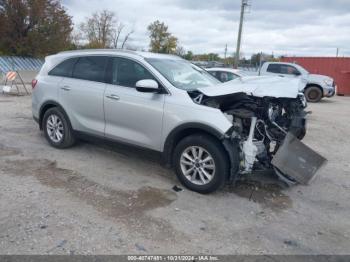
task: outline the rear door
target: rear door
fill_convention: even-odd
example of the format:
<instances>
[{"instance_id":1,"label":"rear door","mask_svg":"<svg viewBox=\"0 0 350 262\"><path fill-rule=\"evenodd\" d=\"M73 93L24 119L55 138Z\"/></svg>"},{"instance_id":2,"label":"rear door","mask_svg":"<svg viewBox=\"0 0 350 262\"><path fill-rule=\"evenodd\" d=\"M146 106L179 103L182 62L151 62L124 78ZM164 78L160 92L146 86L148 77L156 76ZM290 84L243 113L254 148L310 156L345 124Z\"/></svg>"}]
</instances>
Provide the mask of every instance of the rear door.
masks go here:
<instances>
[{"instance_id":1,"label":"rear door","mask_svg":"<svg viewBox=\"0 0 350 262\"><path fill-rule=\"evenodd\" d=\"M104 126L105 128L103 101L106 86L105 79L105 75L108 57L104 56L86 56L78 58L72 70L72 75L69 77L65 77L59 85L59 99L60 103L66 111L71 121L74 130L85 132L102 136L104 135Z\"/></svg>"},{"instance_id":2,"label":"rear door","mask_svg":"<svg viewBox=\"0 0 350 262\"><path fill-rule=\"evenodd\" d=\"M140 63L130 59L113 57L111 60L111 78L110 82L107 86L104 100L106 126L105 133L106 137L149 148L160 151L160 144L163 118L164 94L148 93L138 92L135 85L137 81L147 79L153 79L159 83L151 73Z\"/></svg>"}]
</instances>

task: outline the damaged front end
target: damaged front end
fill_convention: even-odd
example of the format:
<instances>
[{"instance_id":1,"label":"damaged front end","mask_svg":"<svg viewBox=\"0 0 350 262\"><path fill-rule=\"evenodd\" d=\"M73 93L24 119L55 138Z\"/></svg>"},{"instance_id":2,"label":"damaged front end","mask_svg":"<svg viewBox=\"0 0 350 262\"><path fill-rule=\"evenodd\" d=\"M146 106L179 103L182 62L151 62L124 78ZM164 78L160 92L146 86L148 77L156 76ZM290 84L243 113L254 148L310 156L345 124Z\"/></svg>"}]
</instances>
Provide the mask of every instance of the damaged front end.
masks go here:
<instances>
[{"instance_id":1,"label":"damaged front end","mask_svg":"<svg viewBox=\"0 0 350 262\"><path fill-rule=\"evenodd\" d=\"M327 160L301 142L306 133L306 104L304 95L301 92L296 98L284 97L258 97L241 92L216 96L207 96L197 90L189 94L195 103L220 109L226 117L232 123L232 127L226 132L223 143L230 157L231 165L231 181L234 182L241 175L248 174L258 170L269 170L273 169L278 176L284 181L289 184L293 184L297 183L306 184L313 178L317 171Z\"/></svg>"}]
</instances>

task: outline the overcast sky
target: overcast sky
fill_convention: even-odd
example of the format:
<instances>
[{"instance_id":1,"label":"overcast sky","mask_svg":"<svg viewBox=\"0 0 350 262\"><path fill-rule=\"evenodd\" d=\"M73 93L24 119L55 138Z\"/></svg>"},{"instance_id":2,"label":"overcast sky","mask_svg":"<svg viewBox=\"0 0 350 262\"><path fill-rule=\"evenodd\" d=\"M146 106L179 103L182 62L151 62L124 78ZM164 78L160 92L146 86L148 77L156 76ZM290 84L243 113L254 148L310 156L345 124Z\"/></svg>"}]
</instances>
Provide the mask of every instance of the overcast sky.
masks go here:
<instances>
[{"instance_id":1,"label":"overcast sky","mask_svg":"<svg viewBox=\"0 0 350 262\"><path fill-rule=\"evenodd\" d=\"M241 52L246 56L262 51L279 55L335 56L337 46L340 56L350 56L350 0L250 0L251 7L245 17ZM140 49L148 49L149 41L146 27L152 22L156 20L164 21L169 27L169 31L179 38L179 43L186 49L198 53L214 52L223 55L226 43L230 54L234 52L236 44L241 0L107 0L62 0L76 26L93 12L107 9L115 12L121 21L136 30L129 44Z\"/></svg>"}]
</instances>

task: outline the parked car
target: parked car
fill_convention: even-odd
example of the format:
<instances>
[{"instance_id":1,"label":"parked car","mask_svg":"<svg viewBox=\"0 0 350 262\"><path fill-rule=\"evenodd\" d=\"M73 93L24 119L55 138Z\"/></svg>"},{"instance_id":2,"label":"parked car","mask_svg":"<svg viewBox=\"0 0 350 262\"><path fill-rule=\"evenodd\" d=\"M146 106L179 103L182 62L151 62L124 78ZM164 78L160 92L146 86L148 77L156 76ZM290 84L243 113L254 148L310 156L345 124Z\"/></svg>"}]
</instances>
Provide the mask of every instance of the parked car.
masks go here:
<instances>
[{"instance_id":1,"label":"parked car","mask_svg":"<svg viewBox=\"0 0 350 262\"><path fill-rule=\"evenodd\" d=\"M237 69L221 67L216 67L218 68L207 68L206 71L223 83L229 81L239 78L243 77L256 76L257 76L257 72L255 71L249 71Z\"/></svg>"},{"instance_id":2,"label":"parked car","mask_svg":"<svg viewBox=\"0 0 350 262\"><path fill-rule=\"evenodd\" d=\"M311 74L305 69L299 65L291 63L273 62L265 62L262 66L260 70L260 75L277 75L282 77L295 78L302 78L305 83L304 93L307 101L312 102L318 102L324 97L331 97L335 95L336 86L334 80L330 77L322 75L315 74Z\"/></svg>"},{"instance_id":3,"label":"parked car","mask_svg":"<svg viewBox=\"0 0 350 262\"><path fill-rule=\"evenodd\" d=\"M43 131L47 140L52 146L60 149L72 146L81 135L100 137L108 141L117 141L153 150L162 154L164 160L169 166L173 166L180 181L189 189L202 193L208 193L218 189L227 182L236 180L239 176L254 171L257 162L266 167L273 168L271 161L279 148L283 148L283 142L288 132L301 139L305 134L305 102L303 94L299 94L298 80L276 78L267 82L262 77L245 81L233 81L222 84L204 70L176 56L139 52L112 50L85 50L64 52L46 57L44 65L33 83L32 106L33 116ZM280 171L279 176L294 179ZM283 166L277 165L278 170L283 170ZM318 168L311 168L314 173ZM285 91L286 86L290 87Z\"/></svg>"},{"instance_id":4,"label":"parked car","mask_svg":"<svg viewBox=\"0 0 350 262\"><path fill-rule=\"evenodd\" d=\"M193 63L195 65L199 66L203 68L207 68L220 67L224 67L224 63L216 61L193 61L195 60L191 61L191 63Z\"/></svg>"},{"instance_id":5,"label":"parked car","mask_svg":"<svg viewBox=\"0 0 350 262\"><path fill-rule=\"evenodd\" d=\"M219 67L221 68L210 68L206 69L209 73L221 82L225 82L230 81L237 78L244 76L244 73L243 73L236 69L230 68L223 68Z\"/></svg>"}]
</instances>

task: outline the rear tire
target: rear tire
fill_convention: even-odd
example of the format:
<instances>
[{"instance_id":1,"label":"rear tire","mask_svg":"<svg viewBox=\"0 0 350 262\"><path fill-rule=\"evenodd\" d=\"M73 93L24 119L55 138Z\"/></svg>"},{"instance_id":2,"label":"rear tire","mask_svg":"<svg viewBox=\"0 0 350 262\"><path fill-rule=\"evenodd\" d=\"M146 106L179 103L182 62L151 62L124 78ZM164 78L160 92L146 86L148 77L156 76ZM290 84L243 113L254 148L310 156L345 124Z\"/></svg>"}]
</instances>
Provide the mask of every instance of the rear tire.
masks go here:
<instances>
[{"instance_id":1,"label":"rear tire","mask_svg":"<svg viewBox=\"0 0 350 262\"><path fill-rule=\"evenodd\" d=\"M206 194L216 191L224 185L229 175L229 160L224 148L219 141L208 135L202 134L197 134L186 137L179 142L174 151L173 160L176 174L181 183L186 187L191 190L199 193Z\"/></svg>"},{"instance_id":2,"label":"rear tire","mask_svg":"<svg viewBox=\"0 0 350 262\"><path fill-rule=\"evenodd\" d=\"M45 136L47 140L53 147L61 149L66 148L73 146L76 141L70 124L68 119L64 113L58 107L54 107L47 110L44 115L43 119L42 128L44 131Z\"/></svg>"},{"instance_id":3,"label":"rear tire","mask_svg":"<svg viewBox=\"0 0 350 262\"><path fill-rule=\"evenodd\" d=\"M305 91L305 96L308 102L310 102L314 103L319 102L322 98L323 95L321 89L319 87L315 86L309 86L311 87L307 87L307 89Z\"/></svg>"}]
</instances>

